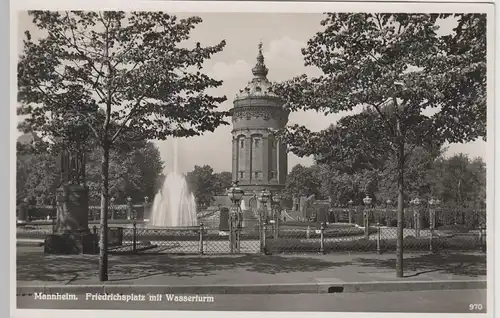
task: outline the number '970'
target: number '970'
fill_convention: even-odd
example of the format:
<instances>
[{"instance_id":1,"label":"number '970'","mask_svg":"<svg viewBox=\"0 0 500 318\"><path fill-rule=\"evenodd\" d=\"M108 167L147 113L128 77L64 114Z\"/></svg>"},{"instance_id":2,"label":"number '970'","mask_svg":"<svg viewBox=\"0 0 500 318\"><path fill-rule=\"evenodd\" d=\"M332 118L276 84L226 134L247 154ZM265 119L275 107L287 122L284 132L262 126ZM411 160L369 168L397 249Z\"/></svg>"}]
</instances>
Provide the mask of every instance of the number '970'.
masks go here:
<instances>
[{"instance_id":1,"label":"number '970'","mask_svg":"<svg viewBox=\"0 0 500 318\"><path fill-rule=\"evenodd\" d=\"M481 310L483 309L483 305L481 304L469 304L469 310Z\"/></svg>"}]
</instances>

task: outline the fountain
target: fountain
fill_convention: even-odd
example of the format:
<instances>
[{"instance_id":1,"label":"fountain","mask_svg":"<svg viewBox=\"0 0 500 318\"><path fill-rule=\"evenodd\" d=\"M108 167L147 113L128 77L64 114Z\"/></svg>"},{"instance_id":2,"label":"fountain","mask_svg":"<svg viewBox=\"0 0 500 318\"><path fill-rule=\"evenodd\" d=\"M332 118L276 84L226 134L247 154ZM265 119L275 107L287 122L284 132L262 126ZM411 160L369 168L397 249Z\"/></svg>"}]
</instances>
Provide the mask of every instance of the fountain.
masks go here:
<instances>
[{"instance_id":1,"label":"fountain","mask_svg":"<svg viewBox=\"0 0 500 318\"><path fill-rule=\"evenodd\" d=\"M189 191L187 183L184 175L178 173L178 140L174 138L174 160L173 171L168 174L160 190L156 195L154 199L149 225L156 227L194 226L197 225L197 218L195 198L193 194Z\"/></svg>"}]
</instances>

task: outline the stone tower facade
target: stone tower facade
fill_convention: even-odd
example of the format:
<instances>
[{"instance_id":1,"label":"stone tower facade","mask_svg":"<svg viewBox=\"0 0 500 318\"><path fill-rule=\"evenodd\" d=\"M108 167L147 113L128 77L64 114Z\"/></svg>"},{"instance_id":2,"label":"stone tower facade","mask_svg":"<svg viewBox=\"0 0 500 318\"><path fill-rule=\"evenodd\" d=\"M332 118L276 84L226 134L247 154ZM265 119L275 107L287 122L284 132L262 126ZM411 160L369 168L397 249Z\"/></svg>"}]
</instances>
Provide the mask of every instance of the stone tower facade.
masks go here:
<instances>
[{"instance_id":1,"label":"stone tower facade","mask_svg":"<svg viewBox=\"0 0 500 318\"><path fill-rule=\"evenodd\" d=\"M287 174L287 150L285 145L274 138L271 131L284 128L288 121L289 112L283 109L283 101L270 91L271 84L267 78L268 70L264 63L264 57L262 53L262 43L260 43L256 66L252 69L253 78L244 89L241 89L234 99L231 111L233 127L232 134L232 177L239 182L239 186L248 194L266 189L276 191L284 188Z\"/></svg>"}]
</instances>

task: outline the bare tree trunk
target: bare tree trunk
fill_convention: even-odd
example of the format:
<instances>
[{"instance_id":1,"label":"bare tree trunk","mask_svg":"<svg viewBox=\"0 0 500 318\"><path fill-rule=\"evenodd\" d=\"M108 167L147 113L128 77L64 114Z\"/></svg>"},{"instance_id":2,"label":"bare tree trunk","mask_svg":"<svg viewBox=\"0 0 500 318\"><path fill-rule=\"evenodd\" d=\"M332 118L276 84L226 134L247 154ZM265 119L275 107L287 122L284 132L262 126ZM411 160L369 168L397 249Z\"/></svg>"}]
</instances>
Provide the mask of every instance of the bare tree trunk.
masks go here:
<instances>
[{"instance_id":1,"label":"bare tree trunk","mask_svg":"<svg viewBox=\"0 0 500 318\"><path fill-rule=\"evenodd\" d=\"M399 144L399 152L397 156L398 164L398 175L397 179L398 189L398 198L397 221L397 233L396 256L396 273L397 277L403 277L403 253L404 221L404 164L405 166L404 157L404 143Z\"/></svg>"},{"instance_id":2,"label":"bare tree trunk","mask_svg":"<svg viewBox=\"0 0 500 318\"><path fill-rule=\"evenodd\" d=\"M108 243L108 207L109 185L108 175L109 169L109 143L106 137L103 144L103 154L101 166L101 178L102 182L101 193L101 203L100 226L99 258L99 277L100 281L108 281L108 255L107 251Z\"/></svg>"}]
</instances>

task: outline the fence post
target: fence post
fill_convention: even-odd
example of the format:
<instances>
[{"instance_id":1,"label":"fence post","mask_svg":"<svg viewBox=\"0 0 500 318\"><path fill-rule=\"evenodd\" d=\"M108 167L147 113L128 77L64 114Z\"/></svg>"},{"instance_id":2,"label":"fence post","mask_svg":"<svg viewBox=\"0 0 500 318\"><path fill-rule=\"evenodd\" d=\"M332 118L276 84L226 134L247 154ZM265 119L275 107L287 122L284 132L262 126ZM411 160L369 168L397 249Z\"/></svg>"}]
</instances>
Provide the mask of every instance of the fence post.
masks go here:
<instances>
[{"instance_id":1,"label":"fence post","mask_svg":"<svg viewBox=\"0 0 500 318\"><path fill-rule=\"evenodd\" d=\"M136 253L137 251L137 228L135 220L133 223L133 252Z\"/></svg>"},{"instance_id":2,"label":"fence post","mask_svg":"<svg viewBox=\"0 0 500 318\"><path fill-rule=\"evenodd\" d=\"M263 225L262 238L262 253L267 254L267 249L266 236L267 224L265 221Z\"/></svg>"},{"instance_id":3,"label":"fence post","mask_svg":"<svg viewBox=\"0 0 500 318\"><path fill-rule=\"evenodd\" d=\"M309 239L310 237L310 227L309 224L306 230L306 238Z\"/></svg>"},{"instance_id":4,"label":"fence post","mask_svg":"<svg viewBox=\"0 0 500 318\"><path fill-rule=\"evenodd\" d=\"M230 212L229 219L229 237L230 249L230 253L233 254L234 252L234 234L233 221L233 217L231 213Z\"/></svg>"},{"instance_id":5,"label":"fence post","mask_svg":"<svg viewBox=\"0 0 500 318\"><path fill-rule=\"evenodd\" d=\"M324 244L324 236L325 224L326 223L322 222L320 228L320 253L323 254L325 253Z\"/></svg>"},{"instance_id":6,"label":"fence post","mask_svg":"<svg viewBox=\"0 0 500 318\"><path fill-rule=\"evenodd\" d=\"M98 253L99 247L99 237L97 233L97 227L95 224L92 228L92 232L94 236L92 242L92 247L93 253ZM94 239L98 239L96 240L94 242Z\"/></svg>"},{"instance_id":7,"label":"fence post","mask_svg":"<svg viewBox=\"0 0 500 318\"><path fill-rule=\"evenodd\" d=\"M421 221L421 215L420 210L417 210L417 212L415 216L415 231L416 237L420 237Z\"/></svg>"},{"instance_id":8,"label":"fence post","mask_svg":"<svg viewBox=\"0 0 500 318\"><path fill-rule=\"evenodd\" d=\"M236 239L235 241L236 253L239 254L241 249L240 250L240 245L241 241L240 238L241 238L240 234L240 230L237 226L235 234Z\"/></svg>"},{"instance_id":9,"label":"fence post","mask_svg":"<svg viewBox=\"0 0 500 318\"><path fill-rule=\"evenodd\" d=\"M204 254L204 236L203 238L204 227L203 223L200 223L200 227L199 229L200 233L199 236L200 250L200 254Z\"/></svg>"},{"instance_id":10,"label":"fence post","mask_svg":"<svg viewBox=\"0 0 500 318\"><path fill-rule=\"evenodd\" d=\"M261 215L259 215L259 236L260 252L264 251L263 250L263 223Z\"/></svg>"},{"instance_id":11,"label":"fence post","mask_svg":"<svg viewBox=\"0 0 500 318\"><path fill-rule=\"evenodd\" d=\"M369 237L369 217L368 213L365 207L365 212L364 210L363 215L364 221L363 219L364 225L364 235L367 240Z\"/></svg>"},{"instance_id":12,"label":"fence post","mask_svg":"<svg viewBox=\"0 0 500 318\"><path fill-rule=\"evenodd\" d=\"M238 210L236 216L235 222L236 220L235 233L235 241L236 253L240 253L241 236L242 222L242 216Z\"/></svg>"},{"instance_id":13,"label":"fence post","mask_svg":"<svg viewBox=\"0 0 500 318\"><path fill-rule=\"evenodd\" d=\"M377 222L377 227L378 229L377 234L376 245L377 253L380 254L381 254L380 239L381 241L381 231L380 222Z\"/></svg>"},{"instance_id":14,"label":"fence post","mask_svg":"<svg viewBox=\"0 0 500 318\"><path fill-rule=\"evenodd\" d=\"M52 219L52 223L51 221L52 225L52 234L56 233L55 232L56 223L56 219Z\"/></svg>"},{"instance_id":15,"label":"fence post","mask_svg":"<svg viewBox=\"0 0 500 318\"><path fill-rule=\"evenodd\" d=\"M486 252L486 246L485 242L482 242L486 240L484 240L483 231L483 227L480 227L479 232L479 242L481 247L481 251L484 252Z\"/></svg>"},{"instance_id":16,"label":"fence post","mask_svg":"<svg viewBox=\"0 0 500 318\"><path fill-rule=\"evenodd\" d=\"M433 235L434 229L432 226L430 229L429 247L429 252L432 253L433 253Z\"/></svg>"}]
</instances>

